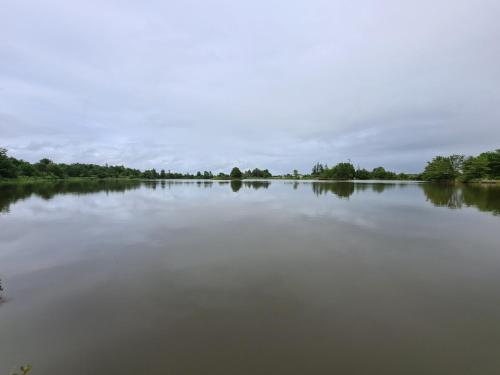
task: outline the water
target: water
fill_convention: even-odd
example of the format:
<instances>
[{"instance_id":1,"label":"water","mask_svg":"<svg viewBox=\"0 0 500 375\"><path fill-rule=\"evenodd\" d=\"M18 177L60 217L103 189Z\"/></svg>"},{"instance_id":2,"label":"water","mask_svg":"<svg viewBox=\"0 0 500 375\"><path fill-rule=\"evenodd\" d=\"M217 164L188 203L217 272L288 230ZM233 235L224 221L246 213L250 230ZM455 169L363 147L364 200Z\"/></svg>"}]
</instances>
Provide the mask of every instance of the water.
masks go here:
<instances>
[{"instance_id":1,"label":"water","mask_svg":"<svg viewBox=\"0 0 500 375\"><path fill-rule=\"evenodd\" d=\"M0 374L6 374L22 363L32 363L34 375L57 374L357 374L500 374L500 188L492 186L450 187L426 184L319 183L283 181L261 182L194 182L166 181L154 183L129 182L55 183L0 186L0 274L5 289L4 301L0 306Z\"/></svg>"}]
</instances>

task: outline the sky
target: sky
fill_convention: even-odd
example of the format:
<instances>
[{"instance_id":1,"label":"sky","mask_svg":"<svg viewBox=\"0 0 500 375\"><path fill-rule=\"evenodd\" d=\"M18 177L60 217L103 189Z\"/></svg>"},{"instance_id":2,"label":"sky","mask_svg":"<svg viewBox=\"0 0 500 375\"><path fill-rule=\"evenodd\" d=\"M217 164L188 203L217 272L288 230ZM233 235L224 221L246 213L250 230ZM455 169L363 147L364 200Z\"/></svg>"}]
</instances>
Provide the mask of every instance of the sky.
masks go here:
<instances>
[{"instance_id":1,"label":"sky","mask_svg":"<svg viewBox=\"0 0 500 375\"><path fill-rule=\"evenodd\" d=\"M191 172L199 170L228 171L236 165L243 169L268 167L273 173L308 172L317 161L330 165L347 161L368 169L382 165L394 171L419 172L434 155L472 154L500 148L500 0L302 0L257 0L245 1L223 0L71 0L2 0L0 11L0 146L8 149L10 155L34 162L45 156L57 162L79 162L121 164L142 169L151 168Z\"/></svg>"}]
</instances>

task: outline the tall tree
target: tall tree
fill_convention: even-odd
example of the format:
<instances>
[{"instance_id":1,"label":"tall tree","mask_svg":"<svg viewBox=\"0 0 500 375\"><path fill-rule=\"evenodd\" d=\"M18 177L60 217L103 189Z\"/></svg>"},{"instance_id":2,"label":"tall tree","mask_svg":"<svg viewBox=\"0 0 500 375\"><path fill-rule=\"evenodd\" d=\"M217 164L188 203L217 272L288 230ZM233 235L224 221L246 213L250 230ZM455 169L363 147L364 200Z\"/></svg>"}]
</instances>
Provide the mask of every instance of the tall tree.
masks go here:
<instances>
[{"instance_id":1,"label":"tall tree","mask_svg":"<svg viewBox=\"0 0 500 375\"><path fill-rule=\"evenodd\" d=\"M461 156L453 155L448 157L441 156L437 156L427 163L427 165L422 175L425 180L432 181L452 181L460 176L463 162L463 157Z\"/></svg>"},{"instance_id":2,"label":"tall tree","mask_svg":"<svg viewBox=\"0 0 500 375\"><path fill-rule=\"evenodd\" d=\"M13 178L17 176L17 172L14 164L11 159L7 156L7 150L4 148L0 148L0 178Z\"/></svg>"},{"instance_id":3,"label":"tall tree","mask_svg":"<svg viewBox=\"0 0 500 375\"><path fill-rule=\"evenodd\" d=\"M230 175L230 177L234 179L240 179L242 178L242 174L241 170L237 167L235 167L231 170Z\"/></svg>"}]
</instances>

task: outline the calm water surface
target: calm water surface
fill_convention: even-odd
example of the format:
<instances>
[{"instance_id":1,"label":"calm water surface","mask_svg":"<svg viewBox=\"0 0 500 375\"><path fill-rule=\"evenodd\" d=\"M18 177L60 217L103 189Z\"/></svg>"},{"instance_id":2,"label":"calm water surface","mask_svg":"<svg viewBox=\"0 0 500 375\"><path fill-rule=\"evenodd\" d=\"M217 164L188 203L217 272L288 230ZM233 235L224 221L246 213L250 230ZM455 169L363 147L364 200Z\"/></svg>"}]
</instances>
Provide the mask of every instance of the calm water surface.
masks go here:
<instances>
[{"instance_id":1,"label":"calm water surface","mask_svg":"<svg viewBox=\"0 0 500 375\"><path fill-rule=\"evenodd\" d=\"M34 365L33 375L87 374L215 374L399 374L500 374L500 189L496 187L450 187L426 184L271 182L163 182L153 183L127 182L51 183L0 187L0 275L5 289L4 301L0 306L0 375L26 362Z\"/></svg>"}]
</instances>

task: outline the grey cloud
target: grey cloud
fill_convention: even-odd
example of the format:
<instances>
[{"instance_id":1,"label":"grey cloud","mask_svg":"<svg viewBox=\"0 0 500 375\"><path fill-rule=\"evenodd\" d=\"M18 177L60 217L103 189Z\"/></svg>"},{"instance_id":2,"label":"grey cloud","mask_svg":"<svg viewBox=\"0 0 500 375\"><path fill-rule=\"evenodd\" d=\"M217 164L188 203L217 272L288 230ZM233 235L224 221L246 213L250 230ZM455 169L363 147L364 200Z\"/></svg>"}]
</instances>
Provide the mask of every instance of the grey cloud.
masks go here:
<instances>
[{"instance_id":1,"label":"grey cloud","mask_svg":"<svg viewBox=\"0 0 500 375\"><path fill-rule=\"evenodd\" d=\"M332 163L349 159L369 168L382 164L398 170L417 171L436 153L472 153L500 147L500 48L497 21L500 9L499 1L427 0L417 2L383 1L212 1L61 1L8 0L3 3L0 20L0 143L17 156L33 161L46 156L62 162L76 161L125 164L141 168L162 168L180 170L224 170L237 163L244 168L258 166L284 173L296 168L306 171L317 160Z\"/></svg>"}]
</instances>

